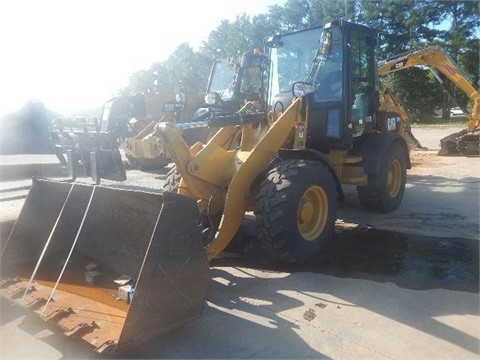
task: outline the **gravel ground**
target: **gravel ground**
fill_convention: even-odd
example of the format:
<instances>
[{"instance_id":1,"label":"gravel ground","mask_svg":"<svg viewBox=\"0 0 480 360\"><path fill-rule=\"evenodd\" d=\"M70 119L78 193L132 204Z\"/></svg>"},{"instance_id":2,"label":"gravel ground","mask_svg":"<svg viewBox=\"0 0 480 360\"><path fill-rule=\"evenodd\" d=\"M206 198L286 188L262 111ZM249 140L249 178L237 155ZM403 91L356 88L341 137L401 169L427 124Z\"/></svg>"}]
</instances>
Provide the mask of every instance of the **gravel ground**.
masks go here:
<instances>
[{"instance_id":1,"label":"gravel ground","mask_svg":"<svg viewBox=\"0 0 480 360\"><path fill-rule=\"evenodd\" d=\"M439 126L413 128L413 133L427 150L411 151L413 169L409 170L406 194L402 205L394 213L379 215L363 211L358 203L354 186L347 189L347 203L339 212L337 242L326 256L310 267L266 267L247 258L223 258L211 263L210 281L204 313L202 317L165 336L123 355L127 358L241 358L424 359L478 359L480 352L478 273L480 158L450 157L436 157L440 138L461 129ZM0 355L2 359L61 358L93 358L91 351L55 330L46 328L44 322L2 302L0 310ZM29 180L0 182L2 220L12 220L17 217L29 185ZM128 172L128 181L122 184L105 181L105 185L159 191L167 169L154 173Z\"/></svg>"}]
</instances>

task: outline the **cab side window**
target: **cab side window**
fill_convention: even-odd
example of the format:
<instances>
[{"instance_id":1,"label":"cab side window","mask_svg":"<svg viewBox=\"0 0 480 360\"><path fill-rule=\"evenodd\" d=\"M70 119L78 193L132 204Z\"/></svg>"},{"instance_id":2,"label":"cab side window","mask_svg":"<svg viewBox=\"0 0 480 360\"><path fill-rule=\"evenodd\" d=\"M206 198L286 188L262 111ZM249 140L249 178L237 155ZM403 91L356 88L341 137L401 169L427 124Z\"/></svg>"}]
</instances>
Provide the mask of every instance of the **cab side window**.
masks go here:
<instances>
[{"instance_id":1,"label":"cab side window","mask_svg":"<svg viewBox=\"0 0 480 360\"><path fill-rule=\"evenodd\" d=\"M375 106L375 88L374 47L373 45L374 39L368 34L353 31L350 35L350 49L351 53L350 62L351 92L350 96L351 112L351 121L354 132L354 135L360 135L363 131L365 124L372 121L372 117Z\"/></svg>"}]
</instances>

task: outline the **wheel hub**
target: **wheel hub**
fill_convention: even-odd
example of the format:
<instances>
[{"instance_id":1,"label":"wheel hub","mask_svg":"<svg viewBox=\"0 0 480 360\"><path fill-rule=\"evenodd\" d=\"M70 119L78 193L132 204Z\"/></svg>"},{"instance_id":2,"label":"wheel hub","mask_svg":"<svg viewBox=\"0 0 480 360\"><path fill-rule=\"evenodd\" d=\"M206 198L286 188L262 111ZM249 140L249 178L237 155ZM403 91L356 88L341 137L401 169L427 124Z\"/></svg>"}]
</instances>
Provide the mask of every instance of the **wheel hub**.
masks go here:
<instances>
[{"instance_id":1,"label":"wheel hub","mask_svg":"<svg viewBox=\"0 0 480 360\"><path fill-rule=\"evenodd\" d=\"M390 166L387 178L387 192L390 197L394 198L399 194L401 186L402 178L402 170L401 172L402 167L399 160L395 158L392 162Z\"/></svg>"},{"instance_id":2,"label":"wheel hub","mask_svg":"<svg viewBox=\"0 0 480 360\"><path fill-rule=\"evenodd\" d=\"M319 186L311 186L304 194L299 204L297 216L297 220L299 231L303 238L308 241L311 241L317 238L322 232L327 220L328 214L328 199L324 190Z\"/></svg>"}]
</instances>

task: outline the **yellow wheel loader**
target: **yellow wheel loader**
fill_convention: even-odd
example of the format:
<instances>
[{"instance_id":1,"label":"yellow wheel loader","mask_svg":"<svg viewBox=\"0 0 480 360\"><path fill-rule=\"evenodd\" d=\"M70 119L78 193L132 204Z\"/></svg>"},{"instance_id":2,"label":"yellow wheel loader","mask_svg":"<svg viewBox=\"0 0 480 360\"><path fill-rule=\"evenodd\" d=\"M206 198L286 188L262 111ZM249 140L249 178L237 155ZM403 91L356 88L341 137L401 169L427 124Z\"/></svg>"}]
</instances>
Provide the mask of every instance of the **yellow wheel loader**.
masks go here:
<instances>
[{"instance_id":1,"label":"yellow wheel loader","mask_svg":"<svg viewBox=\"0 0 480 360\"><path fill-rule=\"evenodd\" d=\"M205 143L198 142L191 146L185 142L178 124L163 122L156 125L154 133L166 146L175 163L175 168L167 182L168 191L159 194L36 180L2 254L0 293L6 299L41 316L46 321L57 324L67 335L85 340L99 353L116 353L138 345L200 315L208 283L208 262L223 251L237 232L246 212L254 211L259 241L275 260L302 263L314 258L332 237L339 202L343 199L342 184L357 185L359 202L367 209L380 212L391 212L400 205L405 191L406 171L410 166L408 147L404 139L397 134L385 131L386 114L379 110L378 82L374 50L376 33L373 29L342 20L337 20L320 27L269 38L265 45L269 48L269 57L259 58L246 56L242 66L246 78L239 87L246 101L239 111L210 113L202 122L219 130Z\"/></svg>"}]
</instances>

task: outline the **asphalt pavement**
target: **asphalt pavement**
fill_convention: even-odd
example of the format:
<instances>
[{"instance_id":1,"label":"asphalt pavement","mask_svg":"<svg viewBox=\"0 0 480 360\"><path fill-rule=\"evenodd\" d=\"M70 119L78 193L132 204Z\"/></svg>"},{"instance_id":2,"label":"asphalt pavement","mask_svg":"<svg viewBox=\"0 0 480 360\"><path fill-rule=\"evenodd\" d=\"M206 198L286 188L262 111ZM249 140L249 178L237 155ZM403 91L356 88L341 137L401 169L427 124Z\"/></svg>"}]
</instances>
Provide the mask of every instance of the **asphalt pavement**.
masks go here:
<instances>
[{"instance_id":1,"label":"asphalt pavement","mask_svg":"<svg viewBox=\"0 0 480 360\"><path fill-rule=\"evenodd\" d=\"M258 259L250 229L251 222L247 217L242 231L249 245L234 256L222 257L211 262L209 286L203 316L155 340L123 354L123 358L258 358L387 359L476 359L480 357L480 330L478 252L479 159L436 159L430 152L420 152L415 155L417 170L411 170L405 199L401 207L392 214L378 217L360 210L352 188L347 193L348 204L340 210L335 237L325 252L312 264L297 267L268 265ZM98 358L89 348L66 336L37 317L24 312L2 300L0 304L0 358L5 359L29 359ZM44 160L9 157L10 166L19 166L18 162L25 161L29 170L16 171L16 175L5 175L7 161L2 157L0 187L2 242L19 213L31 183L28 176L43 176L66 179L66 175L54 158L48 155ZM129 170L127 183L104 182L104 185L157 191L161 188L167 169L158 172L146 173ZM455 163L461 164L461 171L441 171Z\"/></svg>"}]
</instances>

